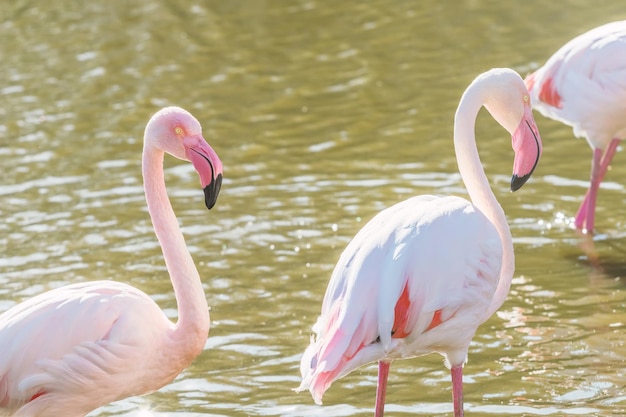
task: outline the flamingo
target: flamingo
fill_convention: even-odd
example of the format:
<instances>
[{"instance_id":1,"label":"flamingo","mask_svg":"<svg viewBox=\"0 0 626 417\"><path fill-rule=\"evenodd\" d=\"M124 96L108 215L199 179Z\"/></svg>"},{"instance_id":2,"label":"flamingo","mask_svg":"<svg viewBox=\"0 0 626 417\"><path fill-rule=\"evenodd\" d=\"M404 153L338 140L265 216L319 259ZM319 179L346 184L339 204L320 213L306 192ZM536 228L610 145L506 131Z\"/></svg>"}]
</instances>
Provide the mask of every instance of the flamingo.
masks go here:
<instances>
[{"instance_id":1,"label":"flamingo","mask_svg":"<svg viewBox=\"0 0 626 417\"><path fill-rule=\"evenodd\" d=\"M313 327L314 335L301 360L302 383L295 391L309 389L315 402L321 404L322 396L332 383L362 365L378 360L378 382L375 409L375 417L383 417L387 379L391 361L436 352L444 356L451 371L454 417L463 417L462 386L462 370L467 358L469 344L479 325L487 320L503 303L508 294L514 270L514 256L512 239L505 215L490 187L479 158L474 133L476 116L483 105L511 135L515 155L511 188L514 192L527 181L539 160L542 144L532 113L528 92L519 74L509 69L492 69L476 78L465 91L459 103L454 122L454 144L459 169L472 202L453 196L438 197L429 195L416 196L396 204L378 213L360 230L342 253L334 269L323 301L321 314Z\"/></svg>"},{"instance_id":2,"label":"flamingo","mask_svg":"<svg viewBox=\"0 0 626 417\"><path fill-rule=\"evenodd\" d=\"M572 127L575 136L585 138L593 150L593 154L589 187L574 220L575 228L588 232L593 233L595 218L595 209L598 190L619 144L620 140L626 138L626 20L610 23L600 26L578 36L568 42L549 58L545 65L526 77L525 81L530 93L533 107L545 116L561 122Z\"/></svg>"},{"instance_id":3,"label":"flamingo","mask_svg":"<svg viewBox=\"0 0 626 417\"><path fill-rule=\"evenodd\" d=\"M209 311L199 274L188 251L167 194L164 181L163 162L165 152L192 163L199 174L208 210L214 206L221 187L223 165L216 153L203 138L200 124L189 112L177 107L167 107L154 114L145 128L142 167L147 206L168 269L178 305L178 320L174 325L148 295L127 284L113 281L96 281L69 285L40 294L11 308L0 316L0 415L12 415L18 417L80 417L103 405L127 397L152 392L169 383L202 352L210 326Z\"/></svg>"}]
</instances>

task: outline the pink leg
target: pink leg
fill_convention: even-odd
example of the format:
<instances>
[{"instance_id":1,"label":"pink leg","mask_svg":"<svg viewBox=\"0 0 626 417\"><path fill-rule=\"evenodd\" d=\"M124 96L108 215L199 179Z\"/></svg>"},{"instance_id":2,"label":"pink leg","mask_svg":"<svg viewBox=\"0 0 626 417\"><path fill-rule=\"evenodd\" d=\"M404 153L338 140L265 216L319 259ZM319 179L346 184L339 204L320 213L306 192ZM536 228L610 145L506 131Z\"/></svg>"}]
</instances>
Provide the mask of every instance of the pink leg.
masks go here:
<instances>
[{"instance_id":1,"label":"pink leg","mask_svg":"<svg viewBox=\"0 0 626 417\"><path fill-rule=\"evenodd\" d=\"M380 360L379 363L378 380L376 400L375 411L375 417L383 417L388 376L391 361Z\"/></svg>"},{"instance_id":2,"label":"pink leg","mask_svg":"<svg viewBox=\"0 0 626 417\"><path fill-rule=\"evenodd\" d=\"M589 232L593 232L595 220L595 209L598 189L600 184L604 177L619 144L620 139L613 139L609 144L604 154L601 149L594 149L590 186L581 205L575 218L575 226L578 228L584 228Z\"/></svg>"},{"instance_id":3,"label":"pink leg","mask_svg":"<svg viewBox=\"0 0 626 417\"><path fill-rule=\"evenodd\" d=\"M462 379L463 365L458 365L451 368L452 386L452 391L454 411L454 417L463 417L464 413L463 408L463 383Z\"/></svg>"},{"instance_id":4,"label":"pink leg","mask_svg":"<svg viewBox=\"0 0 626 417\"><path fill-rule=\"evenodd\" d=\"M602 153L602 149L594 149L592 163L590 186L575 218L575 225L578 229L583 228L592 234L593 230L593 221L589 225L589 217L595 208L595 204L600 181L598 181L601 165Z\"/></svg>"}]
</instances>

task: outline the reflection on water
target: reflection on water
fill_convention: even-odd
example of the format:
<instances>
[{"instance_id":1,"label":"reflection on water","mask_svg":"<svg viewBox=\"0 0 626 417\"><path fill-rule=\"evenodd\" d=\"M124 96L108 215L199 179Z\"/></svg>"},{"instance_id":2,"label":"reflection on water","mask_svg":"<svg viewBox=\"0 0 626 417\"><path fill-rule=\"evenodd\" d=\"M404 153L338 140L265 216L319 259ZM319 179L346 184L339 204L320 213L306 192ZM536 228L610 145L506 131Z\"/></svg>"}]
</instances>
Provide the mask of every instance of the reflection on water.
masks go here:
<instances>
[{"instance_id":1,"label":"reflection on water","mask_svg":"<svg viewBox=\"0 0 626 417\"><path fill-rule=\"evenodd\" d=\"M115 403L94 412L92 416L371 416L377 372L371 365L335 383L319 408L307 394L290 392L299 382L299 358L308 341L332 267L344 246L362 225L378 211L412 195L424 193L466 195L456 168L452 145L452 117L461 92L476 74L494 66L510 66L525 75L573 35L612 19L625 18L621 1L520 2L390 1L203 2L159 0L92 2L65 1L61 5L19 1L0 4L0 26L7 40L1 47L0 158L3 176L0 186L0 311L45 290L74 282L110 278L130 283L152 295L170 317L176 318L176 303L144 205L139 160L143 127L151 114L162 105L177 104L194 112L205 128L205 135L225 164L223 189L217 207L207 214L192 168L168 158L165 175L175 210L203 279L211 308L212 328L203 354L175 382L156 393ZM619 152L600 192L596 236L591 240L572 231L570 222L586 190L591 151L584 141L572 138L570 129L537 115L545 152L533 179L519 193L508 193L512 156L506 132L482 114L476 128L480 151L488 176L509 218L516 248L517 271L510 295L500 312L479 329L464 373L467 415L625 415L626 398L622 392L625 354L624 234L626 213ZM439 357L433 355L393 363L387 409L389 415L452 415L449 376Z\"/></svg>"}]
</instances>

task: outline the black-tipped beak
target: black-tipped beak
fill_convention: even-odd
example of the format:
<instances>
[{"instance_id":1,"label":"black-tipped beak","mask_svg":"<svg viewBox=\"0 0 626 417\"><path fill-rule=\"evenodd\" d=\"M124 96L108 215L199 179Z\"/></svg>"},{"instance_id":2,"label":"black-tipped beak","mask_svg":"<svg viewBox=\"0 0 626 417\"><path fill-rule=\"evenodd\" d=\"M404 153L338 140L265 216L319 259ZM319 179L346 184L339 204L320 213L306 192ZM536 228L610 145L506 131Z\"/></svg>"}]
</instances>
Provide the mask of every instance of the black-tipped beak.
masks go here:
<instances>
[{"instance_id":1,"label":"black-tipped beak","mask_svg":"<svg viewBox=\"0 0 626 417\"><path fill-rule=\"evenodd\" d=\"M511 191L516 191L522 187L527 181L530 177L532 173L532 172L528 174L521 177L516 176L518 175L513 175L513 176L511 180Z\"/></svg>"},{"instance_id":2,"label":"black-tipped beak","mask_svg":"<svg viewBox=\"0 0 626 417\"><path fill-rule=\"evenodd\" d=\"M513 175L511 181L511 190L514 192L521 188L528 180L536 168L542 152L542 146L536 125L532 116L532 111L529 106L527 110L528 115L520 124L512 138L514 144L517 143L514 147L516 154L514 164ZM515 173L527 172L527 175L519 176Z\"/></svg>"},{"instance_id":3,"label":"black-tipped beak","mask_svg":"<svg viewBox=\"0 0 626 417\"><path fill-rule=\"evenodd\" d=\"M221 188L222 180L222 175L221 173L204 188L205 199L205 203L206 207L210 210L215 205Z\"/></svg>"}]
</instances>

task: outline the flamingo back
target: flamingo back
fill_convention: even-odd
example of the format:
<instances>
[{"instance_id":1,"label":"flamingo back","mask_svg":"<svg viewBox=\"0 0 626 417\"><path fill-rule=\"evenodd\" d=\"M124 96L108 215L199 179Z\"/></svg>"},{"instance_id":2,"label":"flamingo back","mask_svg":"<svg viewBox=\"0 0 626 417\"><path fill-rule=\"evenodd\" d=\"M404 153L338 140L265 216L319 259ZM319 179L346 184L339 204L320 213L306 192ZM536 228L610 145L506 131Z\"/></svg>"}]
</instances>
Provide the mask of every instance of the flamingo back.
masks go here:
<instances>
[{"instance_id":1,"label":"flamingo back","mask_svg":"<svg viewBox=\"0 0 626 417\"><path fill-rule=\"evenodd\" d=\"M612 138L626 138L626 69L626 20L607 24L589 31L573 39L560 48L542 67L525 79L530 92L533 107L545 116L566 124L572 127L576 136L586 138L592 147L604 149Z\"/></svg>"}]
</instances>

